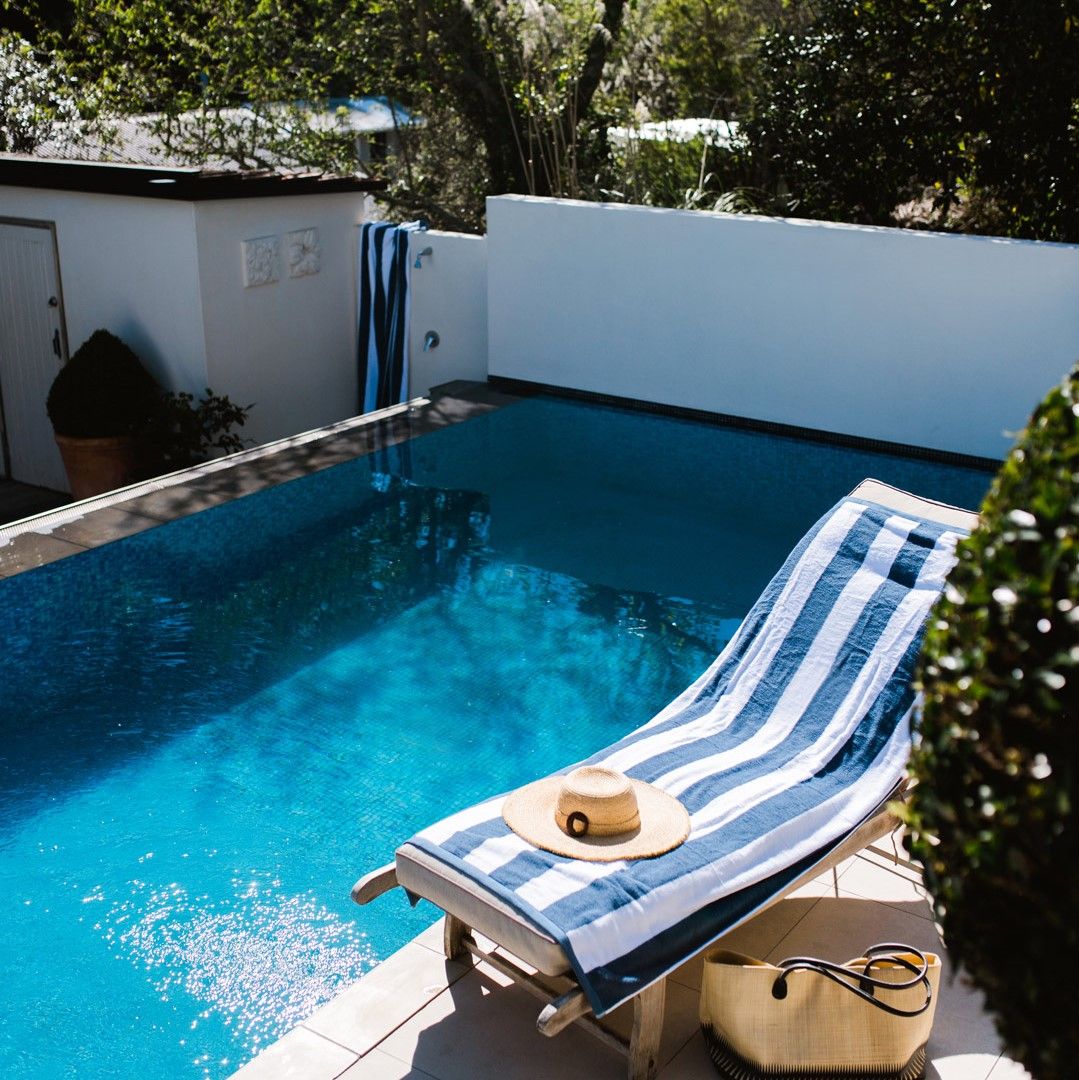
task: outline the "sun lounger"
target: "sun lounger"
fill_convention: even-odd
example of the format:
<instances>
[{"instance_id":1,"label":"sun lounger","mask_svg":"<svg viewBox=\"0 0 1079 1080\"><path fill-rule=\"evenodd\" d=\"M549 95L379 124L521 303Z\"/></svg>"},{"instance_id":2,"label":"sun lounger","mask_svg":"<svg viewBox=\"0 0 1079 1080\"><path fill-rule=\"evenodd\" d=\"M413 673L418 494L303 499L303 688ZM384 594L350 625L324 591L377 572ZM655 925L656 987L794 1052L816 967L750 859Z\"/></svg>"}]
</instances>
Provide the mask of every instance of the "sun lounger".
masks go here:
<instances>
[{"instance_id":1,"label":"sun lounger","mask_svg":"<svg viewBox=\"0 0 1079 1080\"><path fill-rule=\"evenodd\" d=\"M656 1072L666 975L720 937L817 875L896 828L888 803L903 794L915 701L912 673L926 619L954 560L955 543L977 523L974 515L867 480L822 518L799 544L719 657L701 677L652 721L587 760L651 783L677 797L690 812L691 832L684 845L655 858L594 863L538 850L508 828L501 816L502 796L457 813L416 835L397 850L395 862L360 879L352 897L363 905L397 884L444 909L446 954L479 956L547 1002L537 1024L549 1036L576 1020L628 1055L630 1080L647 1080ZM635 1022L628 1043L599 1022L599 1017L632 998ZM498 952L481 950L472 930L496 942Z\"/></svg>"}]
</instances>

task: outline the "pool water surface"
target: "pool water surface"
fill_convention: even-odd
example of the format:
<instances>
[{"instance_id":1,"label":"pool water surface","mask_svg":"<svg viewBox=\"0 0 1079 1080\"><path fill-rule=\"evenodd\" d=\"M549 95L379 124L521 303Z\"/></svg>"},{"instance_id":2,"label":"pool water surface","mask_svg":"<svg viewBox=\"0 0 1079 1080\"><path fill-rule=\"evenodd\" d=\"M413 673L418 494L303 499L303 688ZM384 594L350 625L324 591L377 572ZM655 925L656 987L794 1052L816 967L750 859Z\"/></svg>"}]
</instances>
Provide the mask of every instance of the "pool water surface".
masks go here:
<instances>
[{"instance_id":1,"label":"pool water surface","mask_svg":"<svg viewBox=\"0 0 1079 1080\"><path fill-rule=\"evenodd\" d=\"M360 910L347 895L358 874L388 861L398 843L439 816L562 767L645 722L709 664L801 534L866 475L960 506L977 506L989 483L986 473L570 402L533 399L0 582L0 901L4 915L0 1075L7 1077L224 1077L430 923L438 913L425 903L412 910L399 890Z\"/></svg>"}]
</instances>

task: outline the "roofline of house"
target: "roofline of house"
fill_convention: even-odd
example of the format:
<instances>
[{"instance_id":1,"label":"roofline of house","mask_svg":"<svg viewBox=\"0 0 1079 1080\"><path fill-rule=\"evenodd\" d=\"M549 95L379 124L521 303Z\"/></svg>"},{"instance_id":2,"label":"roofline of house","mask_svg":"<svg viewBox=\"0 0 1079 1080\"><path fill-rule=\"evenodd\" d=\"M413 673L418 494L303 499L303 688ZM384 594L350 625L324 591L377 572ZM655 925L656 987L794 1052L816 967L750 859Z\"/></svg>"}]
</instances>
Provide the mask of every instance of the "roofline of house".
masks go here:
<instances>
[{"instance_id":1,"label":"roofline of house","mask_svg":"<svg viewBox=\"0 0 1079 1080\"><path fill-rule=\"evenodd\" d=\"M388 186L386 180L356 176L327 175L315 172L279 172L272 170L244 171L208 170L197 167L182 168L44 158L17 154L0 154L0 185L39 188L186 201L199 201L259 197L382 191Z\"/></svg>"}]
</instances>

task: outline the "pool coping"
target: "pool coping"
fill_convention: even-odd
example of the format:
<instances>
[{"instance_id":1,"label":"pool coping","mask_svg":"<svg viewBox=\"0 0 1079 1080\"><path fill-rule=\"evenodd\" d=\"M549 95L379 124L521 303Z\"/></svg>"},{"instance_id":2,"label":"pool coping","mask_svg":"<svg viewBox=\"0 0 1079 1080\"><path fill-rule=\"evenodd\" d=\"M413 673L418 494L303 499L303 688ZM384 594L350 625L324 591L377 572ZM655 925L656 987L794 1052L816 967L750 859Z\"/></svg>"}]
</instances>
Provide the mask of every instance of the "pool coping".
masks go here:
<instances>
[{"instance_id":1,"label":"pool coping","mask_svg":"<svg viewBox=\"0 0 1079 1080\"><path fill-rule=\"evenodd\" d=\"M0 576L1 580L230 501L375 452L519 401L522 397L481 383L458 380L431 389L429 395L262 445L0 526Z\"/></svg>"}]
</instances>

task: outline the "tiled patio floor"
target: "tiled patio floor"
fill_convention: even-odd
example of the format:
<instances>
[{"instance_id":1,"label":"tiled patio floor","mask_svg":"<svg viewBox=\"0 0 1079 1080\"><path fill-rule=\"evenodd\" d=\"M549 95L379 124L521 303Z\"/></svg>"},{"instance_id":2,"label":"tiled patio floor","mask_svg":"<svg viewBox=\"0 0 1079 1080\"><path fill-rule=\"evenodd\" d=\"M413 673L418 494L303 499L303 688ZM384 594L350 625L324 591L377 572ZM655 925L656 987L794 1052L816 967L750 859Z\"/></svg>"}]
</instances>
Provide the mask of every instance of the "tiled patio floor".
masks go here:
<instances>
[{"instance_id":1,"label":"tiled patio floor","mask_svg":"<svg viewBox=\"0 0 1079 1080\"><path fill-rule=\"evenodd\" d=\"M572 1028L549 1040L534 1028L541 1003L487 965L466 966L443 959L440 922L401 950L239 1071L234 1080L432 1080L623 1080L626 1062L584 1031ZM918 875L867 851L822 876L726 937L724 944L733 950L774 961L796 954L813 954L839 961L858 955L866 945L895 940L944 954ZM979 994L952 973L945 953L943 979L929 1053L927 1080L1023 1080L1027 1072L1001 1054L999 1042ZM700 959L677 971L669 980L660 1080L714 1080L716 1075L698 1029ZM632 1011L626 1007L614 1014L614 1025L626 1035ZM363 908L356 911L362 927Z\"/></svg>"}]
</instances>

